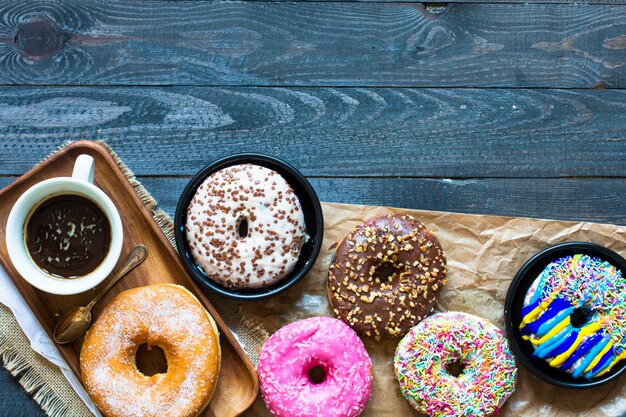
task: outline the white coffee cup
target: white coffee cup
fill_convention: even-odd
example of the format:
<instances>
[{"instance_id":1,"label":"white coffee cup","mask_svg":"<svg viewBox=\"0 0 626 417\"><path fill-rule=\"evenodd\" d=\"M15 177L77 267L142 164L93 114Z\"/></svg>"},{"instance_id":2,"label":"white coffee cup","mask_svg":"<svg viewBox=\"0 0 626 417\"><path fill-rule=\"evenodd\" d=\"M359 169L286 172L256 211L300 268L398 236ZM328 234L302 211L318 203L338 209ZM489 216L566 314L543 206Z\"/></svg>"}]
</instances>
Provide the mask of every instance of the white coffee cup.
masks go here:
<instances>
[{"instance_id":1,"label":"white coffee cup","mask_svg":"<svg viewBox=\"0 0 626 417\"><path fill-rule=\"evenodd\" d=\"M36 288L51 294L66 295L82 293L97 286L111 273L117 262L121 252L123 240L123 229L120 215L111 199L99 188L93 184L94 174L94 160L90 155L82 154L76 160L71 177L60 177L44 180L33 186L23 193L13 206L8 218L6 230L6 243L10 259L18 273L28 282ZM51 197L65 194L82 195L97 204L109 220L111 240L108 253L98 267L86 275L75 278L64 278L56 277L40 269L30 256L26 242L26 224L30 215L39 204Z\"/></svg>"}]
</instances>

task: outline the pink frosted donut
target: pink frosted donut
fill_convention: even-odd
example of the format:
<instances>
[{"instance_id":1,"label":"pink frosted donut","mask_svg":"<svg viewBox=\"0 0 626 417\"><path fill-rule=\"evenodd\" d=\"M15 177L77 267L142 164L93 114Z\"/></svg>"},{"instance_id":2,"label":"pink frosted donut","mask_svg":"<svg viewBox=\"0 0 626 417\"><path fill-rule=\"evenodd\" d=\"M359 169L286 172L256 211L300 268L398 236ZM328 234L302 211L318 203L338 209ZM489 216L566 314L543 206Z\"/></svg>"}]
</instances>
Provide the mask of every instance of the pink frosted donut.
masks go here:
<instances>
[{"instance_id":1,"label":"pink frosted donut","mask_svg":"<svg viewBox=\"0 0 626 417\"><path fill-rule=\"evenodd\" d=\"M258 366L261 391L267 407L275 417L356 417L363 411L371 395L372 373L372 362L357 334L348 325L337 319L326 317L314 317L295 322L282 327L267 340L262 349Z\"/></svg>"}]
</instances>

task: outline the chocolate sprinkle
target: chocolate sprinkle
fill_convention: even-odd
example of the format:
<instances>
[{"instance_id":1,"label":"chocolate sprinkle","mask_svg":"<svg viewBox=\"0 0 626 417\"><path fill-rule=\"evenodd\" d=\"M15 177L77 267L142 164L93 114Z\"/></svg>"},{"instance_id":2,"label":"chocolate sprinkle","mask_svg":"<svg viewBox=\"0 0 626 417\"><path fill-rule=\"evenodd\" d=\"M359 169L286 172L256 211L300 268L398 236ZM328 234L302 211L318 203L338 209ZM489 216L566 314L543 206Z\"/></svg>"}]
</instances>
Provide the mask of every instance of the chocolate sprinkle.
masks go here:
<instances>
[{"instance_id":1,"label":"chocolate sprinkle","mask_svg":"<svg viewBox=\"0 0 626 417\"><path fill-rule=\"evenodd\" d=\"M286 180L276 172L264 167L251 164L243 164L225 168L209 176L199 187L188 208L185 228L188 241L195 261L211 279L231 289L263 288L280 281L292 271L298 259L302 245L306 239L306 230L303 211L298 198ZM246 225L246 235L240 235L240 225L244 220Z\"/></svg>"}]
</instances>

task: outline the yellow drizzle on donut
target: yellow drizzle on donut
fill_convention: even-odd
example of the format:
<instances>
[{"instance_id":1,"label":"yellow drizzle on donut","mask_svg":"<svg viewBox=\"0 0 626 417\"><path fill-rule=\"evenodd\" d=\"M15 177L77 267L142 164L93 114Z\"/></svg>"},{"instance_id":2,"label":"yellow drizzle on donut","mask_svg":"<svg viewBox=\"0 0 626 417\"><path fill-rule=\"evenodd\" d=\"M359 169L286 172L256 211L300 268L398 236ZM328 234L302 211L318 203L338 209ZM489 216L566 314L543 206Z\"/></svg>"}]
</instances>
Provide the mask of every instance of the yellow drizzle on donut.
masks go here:
<instances>
[{"instance_id":1,"label":"yellow drizzle on donut","mask_svg":"<svg viewBox=\"0 0 626 417\"><path fill-rule=\"evenodd\" d=\"M541 344L552 338L571 323L571 318L568 316L560 322L551 330L545 335L539 339L533 339L528 336L524 336L525 339L530 339L531 343L537 345Z\"/></svg>"},{"instance_id":2,"label":"yellow drizzle on donut","mask_svg":"<svg viewBox=\"0 0 626 417\"><path fill-rule=\"evenodd\" d=\"M580 330L573 344L563 353L557 356L548 363L553 367L557 367L561 365L569 358L582 342L584 338L596 332L602 328L602 325L599 323L593 323L586 326ZM599 361L601 356L599 356L591 363L595 366L598 360ZM602 352L602 354L606 352L606 350ZM609 344L606 346L610 348Z\"/></svg>"}]
</instances>

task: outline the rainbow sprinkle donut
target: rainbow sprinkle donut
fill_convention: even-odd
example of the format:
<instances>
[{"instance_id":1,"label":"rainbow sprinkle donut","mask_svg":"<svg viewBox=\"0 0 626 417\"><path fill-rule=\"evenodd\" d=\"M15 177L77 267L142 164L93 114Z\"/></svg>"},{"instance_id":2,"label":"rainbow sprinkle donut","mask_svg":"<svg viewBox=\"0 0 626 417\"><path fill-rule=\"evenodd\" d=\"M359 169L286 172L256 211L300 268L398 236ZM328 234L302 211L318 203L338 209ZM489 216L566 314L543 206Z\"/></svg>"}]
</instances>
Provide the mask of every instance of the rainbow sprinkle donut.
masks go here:
<instances>
[{"instance_id":1,"label":"rainbow sprinkle donut","mask_svg":"<svg viewBox=\"0 0 626 417\"><path fill-rule=\"evenodd\" d=\"M533 356L546 360L550 366L560 369L570 374L575 378L593 379L610 371L614 365L626 357L626 280L620 271L608 262L582 254L559 258L546 266L527 292L521 315L520 331L523 338L530 341L535 349Z\"/></svg>"},{"instance_id":2,"label":"rainbow sprinkle donut","mask_svg":"<svg viewBox=\"0 0 626 417\"><path fill-rule=\"evenodd\" d=\"M463 312L446 312L429 316L410 330L399 343L394 356L394 368L402 393L416 410L431 417L473 416L487 416L497 412L515 389L517 369L506 339L501 331L487 320Z\"/></svg>"}]
</instances>

